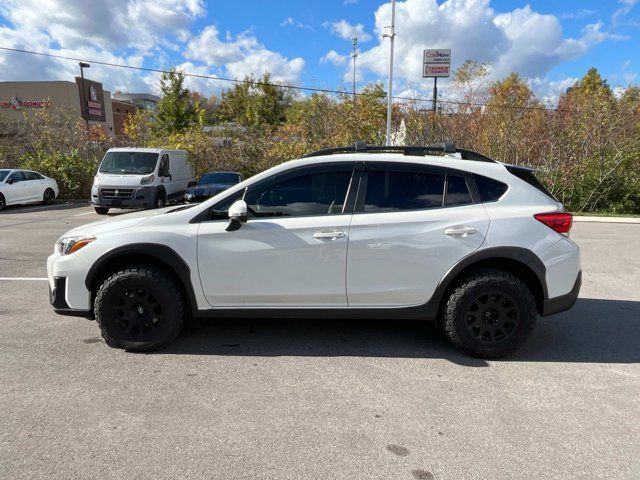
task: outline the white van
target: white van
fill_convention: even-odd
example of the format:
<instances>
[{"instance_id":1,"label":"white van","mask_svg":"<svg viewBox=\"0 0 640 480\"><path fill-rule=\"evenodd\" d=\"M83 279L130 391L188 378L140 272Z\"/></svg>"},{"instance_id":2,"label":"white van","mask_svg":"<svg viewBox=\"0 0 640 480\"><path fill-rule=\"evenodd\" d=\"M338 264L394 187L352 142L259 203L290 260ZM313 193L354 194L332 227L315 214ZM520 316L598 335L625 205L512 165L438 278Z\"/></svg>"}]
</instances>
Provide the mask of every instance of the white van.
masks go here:
<instances>
[{"instance_id":1,"label":"white van","mask_svg":"<svg viewBox=\"0 0 640 480\"><path fill-rule=\"evenodd\" d=\"M188 161L187 152L183 150L174 150L143 148L112 148L107 151L101 162L92 187L91 200L97 214L106 214L110 208L161 208L168 202L182 198L189 185L195 182L194 171Z\"/></svg>"}]
</instances>

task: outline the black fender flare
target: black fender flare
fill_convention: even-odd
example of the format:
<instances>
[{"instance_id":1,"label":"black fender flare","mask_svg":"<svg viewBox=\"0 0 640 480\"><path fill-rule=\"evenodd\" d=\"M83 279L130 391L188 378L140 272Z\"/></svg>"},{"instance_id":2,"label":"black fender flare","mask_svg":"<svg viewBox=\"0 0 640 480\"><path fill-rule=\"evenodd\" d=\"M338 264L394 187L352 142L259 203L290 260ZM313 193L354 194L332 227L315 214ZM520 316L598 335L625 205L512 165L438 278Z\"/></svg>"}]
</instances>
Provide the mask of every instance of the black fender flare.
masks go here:
<instances>
[{"instance_id":1,"label":"black fender flare","mask_svg":"<svg viewBox=\"0 0 640 480\"><path fill-rule=\"evenodd\" d=\"M465 257L450 269L441 280L435 290L429 302L431 305L440 305L444 295L454 279L465 269L479 262L494 260L498 261L503 260L517 261L530 269L538 280L541 286L543 301L548 299L548 293L546 279L546 267L537 255L531 251L527 249L519 247L508 246L506 247L494 247L478 250Z\"/></svg>"},{"instance_id":2,"label":"black fender flare","mask_svg":"<svg viewBox=\"0 0 640 480\"><path fill-rule=\"evenodd\" d=\"M109 250L93 263L86 275L85 280L85 286L90 292L94 281L101 271L103 266L118 257L129 255L144 255L156 259L159 263L167 266L178 278L184 287L191 309L197 309L197 303L191 279L191 274L189 266L179 254L174 250L166 245L151 243L136 243L134 244L126 245Z\"/></svg>"}]
</instances>

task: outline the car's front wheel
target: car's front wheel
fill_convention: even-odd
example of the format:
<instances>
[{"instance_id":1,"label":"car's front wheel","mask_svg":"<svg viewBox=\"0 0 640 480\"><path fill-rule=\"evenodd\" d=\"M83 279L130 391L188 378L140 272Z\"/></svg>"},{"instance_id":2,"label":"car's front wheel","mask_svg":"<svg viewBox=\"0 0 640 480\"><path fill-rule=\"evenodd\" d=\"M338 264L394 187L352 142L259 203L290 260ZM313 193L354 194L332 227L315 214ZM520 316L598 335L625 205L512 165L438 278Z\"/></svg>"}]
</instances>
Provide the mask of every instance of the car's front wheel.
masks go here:
<instances>
[{"instance_id":1,"label":"car's front wheel","mask_svg":"<svg viewBox=\"0 0 640 480\"><path fill-rule=\"evenodd\" d=\"M183 296L178 285L171 277L161 270L151 266L137 265L120 270L108 277L98 290L95 301L95 315L104 339L109 346L130 351L152 351L165 347L179 335L183 328L185 316L185 305Z\"/></svg>"},{"instance_id":2,"label":"car's front wheel","mask_svg":"<svg viewBox=\"0 0 640 480\"><path fill-rule=\"evenodd\" d=\"M449 340L468 354L483 358L499 358L514 352L525 342L536 324L537 314L535 299L529 288L522 280L510 273L495 269L484 269L471 274L462 280L451 293L444 310L443 323L445 333Z\"/></svg>"}]
</instances>

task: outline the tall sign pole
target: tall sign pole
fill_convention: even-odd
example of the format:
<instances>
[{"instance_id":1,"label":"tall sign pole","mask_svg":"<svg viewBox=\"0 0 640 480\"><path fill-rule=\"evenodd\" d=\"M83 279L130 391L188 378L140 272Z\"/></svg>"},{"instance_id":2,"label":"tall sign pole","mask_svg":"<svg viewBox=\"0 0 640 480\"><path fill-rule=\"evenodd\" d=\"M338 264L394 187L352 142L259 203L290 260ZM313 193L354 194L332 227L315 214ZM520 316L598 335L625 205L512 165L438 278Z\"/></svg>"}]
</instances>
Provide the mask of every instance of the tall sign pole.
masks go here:
<instances>
[{"instance_id":1,"label":"tall sign pole","mask_svg":"<svg viewBox=\"0 0 640 480\"><path fill-rule=\"evenodd\" d=\"M388 33L384 33L383 37L390 37L390 47L389 70L388 90L387 109L386 138L386 145L390 147L391 141L391 127L392 105L392 96L393 74L394 38L395 40L395 9L396 1L392 0L392 14L391 25L388 29Z\"/></svg>"},{"instance_id":2,"label":"tall sign pole","mask_svg":"<svg viewBox=\"0 0 640 480\"><path fill-rule=\"evenodd\" d=\"M358 41L357 37L353 37L353 50L352 54L353 62L353 72L352 87L352 91L354 99L355 99L356 93L356 59L358 55L357 50L357 45Z\"/></svg>"},{"instance_id":3,"label":"tall sign pole","mask_svg":"<svg viewBox=\"0 0 640 480\"><path fill-rule=\"evenodd\" d=\"M441 77L445 78L450 76L451 60L451 49L425 49L423 55L423 78L434 78L432 109L434 113L437 111L437 79Z\"/></svg>"}]
</instances>

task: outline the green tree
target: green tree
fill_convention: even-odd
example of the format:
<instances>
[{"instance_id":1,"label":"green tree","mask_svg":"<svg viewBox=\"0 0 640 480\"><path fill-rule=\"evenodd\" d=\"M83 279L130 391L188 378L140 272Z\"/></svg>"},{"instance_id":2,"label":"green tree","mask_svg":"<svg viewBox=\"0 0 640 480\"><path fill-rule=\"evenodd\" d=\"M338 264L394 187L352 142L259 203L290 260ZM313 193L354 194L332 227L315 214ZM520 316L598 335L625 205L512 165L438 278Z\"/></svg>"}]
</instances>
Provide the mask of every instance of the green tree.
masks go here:
<instances>
[{"instance_id":1,"label":"green tree","mask_svg":"<svg viewBox=\"0 0 640 480\"><path fill-rule=\"evenodd\" d=\"M255 80L253 76L247 77L240 83L236 84L233 88L223 93L217 112L220 121L235 121L247 127L262 129L275 126L285 121L285 113L292 101L292 95L285 89L274 84L269 73L265 73L262 78Z\"/></svg>"},{"instance_id":2,"label":"green tree","mask_svg":"<svg viewBox=\"0 0 640 480\"><path fill-rule=\"evenodd\" d=\"M156 119L156 128L163 132L170 133L182 132L198 122L201 118L199 106L192 101L191 93L184 85L184 74L173 69L163 73L160 80L161 86L162 98L158 105L158 109Z\"/></svg>"}]
</instances>

